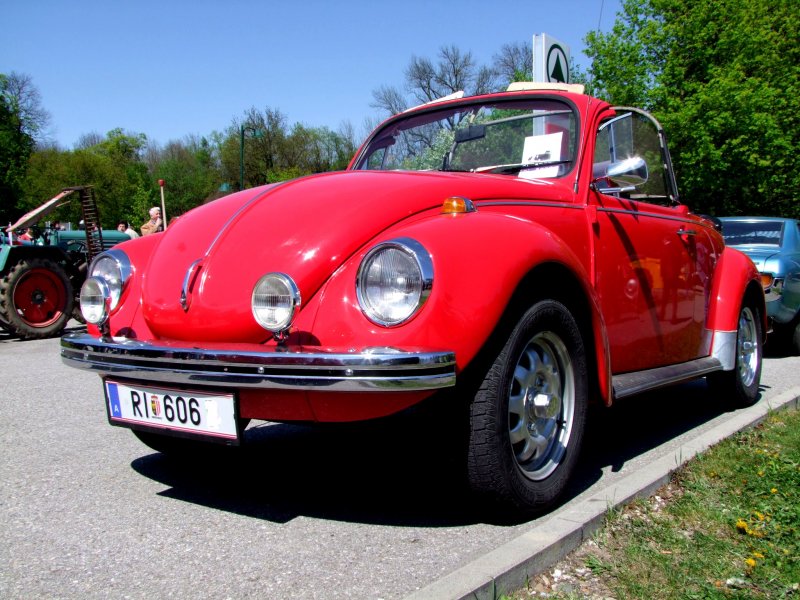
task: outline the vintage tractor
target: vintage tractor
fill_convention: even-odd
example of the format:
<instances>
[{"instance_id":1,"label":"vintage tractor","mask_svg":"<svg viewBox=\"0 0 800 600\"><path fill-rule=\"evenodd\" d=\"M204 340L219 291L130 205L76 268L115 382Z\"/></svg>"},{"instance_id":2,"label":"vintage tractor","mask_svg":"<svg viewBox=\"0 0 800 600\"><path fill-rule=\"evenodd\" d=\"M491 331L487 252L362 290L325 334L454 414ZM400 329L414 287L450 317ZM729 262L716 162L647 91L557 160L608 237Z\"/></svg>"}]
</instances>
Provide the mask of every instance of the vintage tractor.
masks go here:
<instances>
[{"instance_id":1,"label":"vintage tractor","mask_svg":"<svg viewBox=\"0 0 800 600\"><path fill-rule=\"evenodd\" d=\"M59 335L72 317L82 320L78 308L78 296L90 262L95 255L129 238L127 234L114 230L101 230L97 206L90 185L66 188L53 198L25 215L6 229L6 235L0 235L0 327L24 339L35 339ZM48 227L40 228L34 225L57 208L70 201L64 199L77 191L82 210L84 230L68 231ZM34 228L35 240L25 241L14 238L13 231L30 227Z\"/></svg>"}]
</instances>

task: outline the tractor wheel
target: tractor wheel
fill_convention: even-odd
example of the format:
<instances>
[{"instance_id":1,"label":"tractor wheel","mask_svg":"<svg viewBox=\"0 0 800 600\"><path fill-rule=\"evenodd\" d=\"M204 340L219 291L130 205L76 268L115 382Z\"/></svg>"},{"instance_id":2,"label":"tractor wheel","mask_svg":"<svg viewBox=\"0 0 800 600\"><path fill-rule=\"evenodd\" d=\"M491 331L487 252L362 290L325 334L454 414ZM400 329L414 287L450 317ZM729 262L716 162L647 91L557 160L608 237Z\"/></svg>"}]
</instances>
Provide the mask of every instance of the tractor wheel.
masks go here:
<instances>
[{"instance_id":1,"label":"tractor wheel","mask_svg":"<svg viewBox=\"0 0 800 600\"><path fill-rule=\"evenodd\" d=\"M50 259L25 259L17 263L0 282L0 318L6 322L10 331L23 339L36 339L56 336L63 330L72 314L74 300L72 287L63 268Z\"/></svg>"}]
</instances>

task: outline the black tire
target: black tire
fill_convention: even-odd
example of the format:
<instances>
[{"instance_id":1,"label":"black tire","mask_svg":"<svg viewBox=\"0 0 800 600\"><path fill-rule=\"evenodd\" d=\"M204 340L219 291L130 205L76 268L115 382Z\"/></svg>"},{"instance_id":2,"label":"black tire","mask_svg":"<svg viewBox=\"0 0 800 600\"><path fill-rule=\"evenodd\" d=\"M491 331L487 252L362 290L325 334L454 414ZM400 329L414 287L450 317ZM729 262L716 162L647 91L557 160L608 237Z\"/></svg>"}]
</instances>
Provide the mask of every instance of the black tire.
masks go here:
<instances>
[{"instance_id":1,"label":"black tire","mask_svg":"<svg viewBox=\"0 0 800 600\"><path fill-rule=\"evenodd\" d=\"M521 318L486 374L471 404L467 466L469 482L473 490L518 513L529 515L537 514L552 507L562 494L575 468L585 428L588 399L587 361L583 342L577 323L565 306L557 301L545 300L535 304Z\"/></svg>"},{"instance_id":2,"label":"black tire","mask_svg":"<svg viewBox=\"0 0 800 600\"><path fill-rule=\"evenodd\" d=\"M791 329L790 330L789 343L788 347L791 355L796 356L800 355L800 316L797 316L790 324Z\"/></svg>"},{"instance_id":3,"label":"black tire","mask_svg":"<svg viewBox=\"0 0 800 600\"><path fill-rule=\"evenodd\" d=\"M82 314L79 303L74 301L74 305L71 317L75 320L82 324L86 324L85 319Z\"/></svg>"},{"instance_id":4,"label":"black tire","mask_svg":"<svg viewBox=\"0 0 800 600\"><path fill-rule=\"evenodd\" d=\"M735 367L729 371L721 371L708 376L708 383L723 402L733 408L741 408L754 405L759 400L759 387L763 356L763 329L760 311L756 303L745 299L740 310L737 329L736 354Z\"/></svg>"},{"instance_id":5,"label":"black tire","mask_svg":"<svg viewBox=\"0 0 800 600\"><path fill-rule=\"evenodd\" d=\"M61 266L49 259L28 259L17 262L0 282L0 316L7 324L11 332L25 339L36 339L56 336L63 330L72 314L74 300L72 287L64 270Z\"/></svg>"},{"instance_id":6,"label":"black tire","mask_svg":"<svg viewBox=\"0 0 800 600\"><path fill-rule=\"evenodd\" d=\"M9 325L5 320L3 316L2 311L0 311L0 330L6 331L10 333L13 333Z\"/></svg>"}]
</instances>

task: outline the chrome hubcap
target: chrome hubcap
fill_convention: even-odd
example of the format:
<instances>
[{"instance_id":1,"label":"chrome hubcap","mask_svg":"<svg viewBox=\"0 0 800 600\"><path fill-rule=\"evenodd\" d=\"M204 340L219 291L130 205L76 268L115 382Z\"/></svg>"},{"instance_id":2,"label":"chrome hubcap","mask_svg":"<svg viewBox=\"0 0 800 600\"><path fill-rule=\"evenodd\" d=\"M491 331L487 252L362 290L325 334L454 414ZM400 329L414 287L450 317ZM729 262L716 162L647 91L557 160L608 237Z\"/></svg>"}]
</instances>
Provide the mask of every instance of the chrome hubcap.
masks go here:
<instances>
[{"instance_id":1,"label":"chrome hubcap","mask_svg":"<svg viewBox=\"0 0 800 600\"><path fill-rule=\"evenodd\" d=\"M532 480L540 480L546 478L557 468L564 456L572 428L575 400L574 373L567 349L559 337L549 332L542 332L531 339L521 354L514 370L509 399L509 435L516 461L523 473Z\"/></svg>"},{"instance_id":2,"label":"chrome hubcap","mask_svg":"<svg viewBox=\"0 0 800 600\"><path fill-rule=\"evenodd\" d=\"M757 329L754 316L749 307L745 307L741 312L739 319L737 338L737 359L739 377L741 382L745 387L749 387L755 379L759 360L759 341L757 335Z\"/></svg>"}]
</instances>

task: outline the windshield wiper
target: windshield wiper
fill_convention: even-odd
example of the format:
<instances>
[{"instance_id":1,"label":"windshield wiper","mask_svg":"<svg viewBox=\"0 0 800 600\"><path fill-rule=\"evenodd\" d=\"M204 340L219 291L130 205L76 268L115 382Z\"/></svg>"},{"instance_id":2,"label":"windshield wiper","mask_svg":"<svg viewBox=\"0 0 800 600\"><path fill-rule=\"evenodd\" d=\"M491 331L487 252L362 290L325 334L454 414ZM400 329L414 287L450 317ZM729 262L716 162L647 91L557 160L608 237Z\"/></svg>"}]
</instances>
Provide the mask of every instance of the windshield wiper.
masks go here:
<instances>
[{"instance_id":1,"label":"windshield wiper","mask_svg":"<svg viewBox=\"0 0 800 600\"><path fill-rule=\"evenodd\" d=\"M554 166L571 163L571 160L554 160L552 161L539 161L524 163L516 163L479 167L472 169L472 172L480 173L480 172L505 173L517 172L524 169Z\"/></svg>"}]
</instances>

